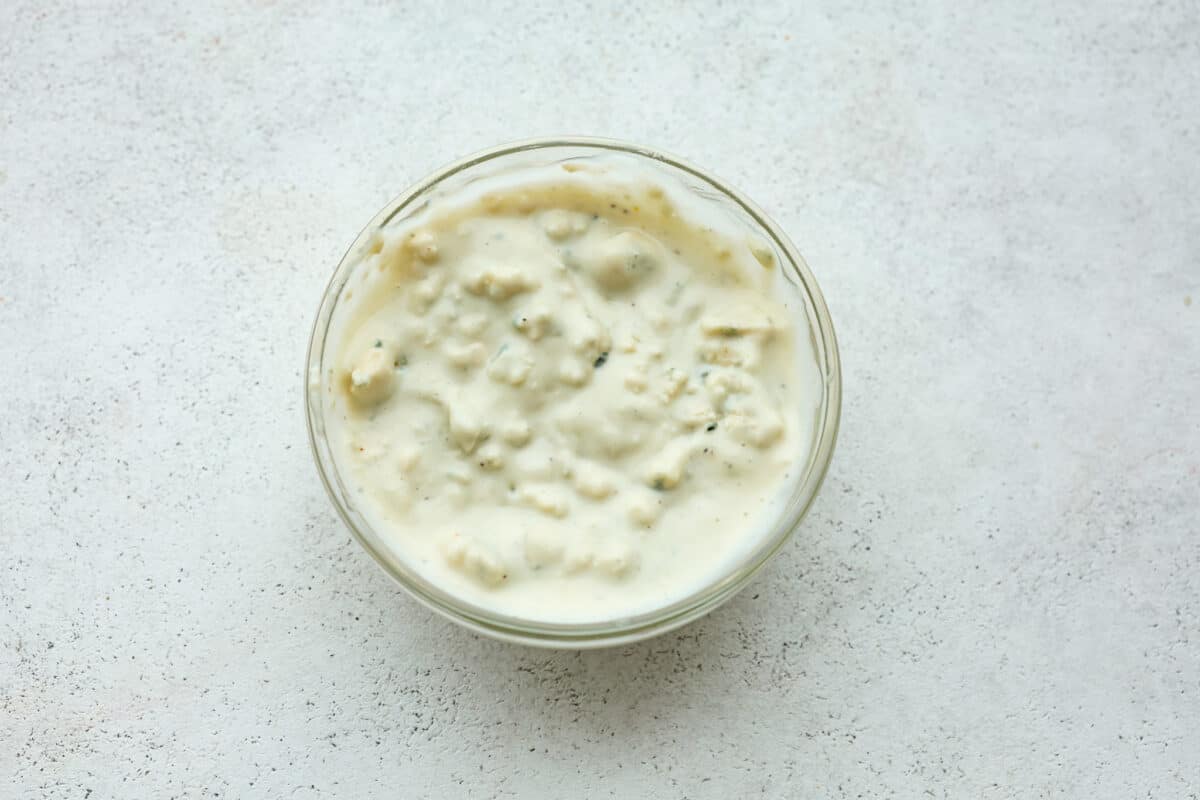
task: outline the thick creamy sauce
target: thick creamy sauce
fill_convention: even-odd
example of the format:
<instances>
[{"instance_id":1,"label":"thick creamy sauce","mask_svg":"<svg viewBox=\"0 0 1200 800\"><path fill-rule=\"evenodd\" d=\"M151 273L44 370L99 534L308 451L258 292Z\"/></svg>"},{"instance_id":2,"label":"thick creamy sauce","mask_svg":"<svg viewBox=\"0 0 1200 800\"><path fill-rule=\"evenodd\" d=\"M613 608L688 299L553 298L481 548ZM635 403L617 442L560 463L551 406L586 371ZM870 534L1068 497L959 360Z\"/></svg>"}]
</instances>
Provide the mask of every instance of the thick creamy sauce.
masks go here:
<instances>
[{"instance_id":1,"label":"thick creamy sauce","mask_svg":"<svg viewBox=\"0 0 1200 800\"><path fill-rule=\"evenodd\" d=\"M810 452L821 386L801 300L781 278L773 248L727 221L709 215L668 178L617 163L592 162L533 169L463 188L376 232L362 250L333 315L323 364L326 429L341 477L359 511L388 545L428 581L461 599L506 615L546 622L614 621L680 600L720 576L767 536L785 494L801 476Z\"/></svg>"}]
</instances>

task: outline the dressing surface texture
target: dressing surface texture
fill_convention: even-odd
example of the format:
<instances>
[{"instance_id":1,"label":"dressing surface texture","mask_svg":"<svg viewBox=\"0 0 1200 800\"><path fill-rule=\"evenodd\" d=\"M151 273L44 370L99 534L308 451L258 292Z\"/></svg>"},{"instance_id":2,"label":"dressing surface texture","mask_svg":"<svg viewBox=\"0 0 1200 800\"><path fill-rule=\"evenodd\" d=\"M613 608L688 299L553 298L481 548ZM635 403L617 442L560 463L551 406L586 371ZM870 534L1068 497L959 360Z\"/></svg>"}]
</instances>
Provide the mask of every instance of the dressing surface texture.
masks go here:
<instances>
[{"instance_id":1,"label":"dressing surface texture","mask_svg":"<svg viewBox=\"0 0 1200 800\"><path fill-rule=\"evenodd\" d=\"M765 240L712 215L687 213L699 201L627 156L516 170L425 203L419 213L378 229L358 251L332 317L322 395L333 452L351 499L386 544L427 580L454 595L495 612L545 622L600 622L649 612L686 598L733 571L772 532L789 490L806 470L822 388L804 306Z\"/></svg>"}]
</instances>

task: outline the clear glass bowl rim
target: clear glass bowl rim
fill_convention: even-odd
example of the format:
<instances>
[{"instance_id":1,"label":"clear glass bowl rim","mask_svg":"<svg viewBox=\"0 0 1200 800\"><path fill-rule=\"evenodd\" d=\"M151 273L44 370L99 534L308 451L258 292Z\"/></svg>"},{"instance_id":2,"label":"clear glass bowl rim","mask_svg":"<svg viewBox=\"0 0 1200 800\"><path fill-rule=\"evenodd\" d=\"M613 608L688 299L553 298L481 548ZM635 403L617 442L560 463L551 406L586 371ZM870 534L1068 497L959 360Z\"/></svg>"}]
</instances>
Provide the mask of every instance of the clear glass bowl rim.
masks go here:
<instances>
[{"instance_id":1,"label":"clear glass bowl rim","mask_svg":"<svg viewBox=\"0 0 1200 800\"><path fill-rule=\"evenodd\" d=\"M306 357L305 404L308 438L320 478L330 498L353 537L405 591L426 607L472 630L505 641L549 647L582 648L619 645L661 634L705 615L735 595L790 540L815 499L827 473L839 431L842 393L840 359L833 325L825 300L809 267L788 237L755 203L708 172L663 151L613 139L569 136L522 140L483 150L435 170L388 203L359 233L338 264L325 289L311 333ZM386 548L373 531L363 531L351 514L323 427L323 356L330 321L342 289L357 263L356 255L368 236L444 180L482 164L512 155L555 148L612 151L649 159L703 181L743 210L788 260L780 268L791 268L813 317L813 337L824 386L815 447L806 479L797 487L788 506L792 510L772 538L765 540L722 578L676 602L647 613L623 619L587 624L552 624L506 616L466 602L428 582Z\"/></svg>"}]
</instances>

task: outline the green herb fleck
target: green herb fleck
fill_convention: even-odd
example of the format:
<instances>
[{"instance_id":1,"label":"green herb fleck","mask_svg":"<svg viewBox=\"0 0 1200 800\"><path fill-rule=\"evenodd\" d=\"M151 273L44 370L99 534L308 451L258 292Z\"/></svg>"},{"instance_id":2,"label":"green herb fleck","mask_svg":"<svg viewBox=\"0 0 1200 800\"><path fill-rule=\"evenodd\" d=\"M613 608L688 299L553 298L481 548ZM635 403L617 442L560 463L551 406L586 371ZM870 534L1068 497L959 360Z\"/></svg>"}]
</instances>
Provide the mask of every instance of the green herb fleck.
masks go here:
<instances>
[{"instance_id":1,"label":"green herb fleck","mask_svg":"<svg viewBox=\"0 0 1200 800\"><path fill-rule=\"evenodd\" d=\"M714 432L717 428L717 423L713 422L706 427L706 432Z\"/></svg>"},{"instance_id":2,"label":"green herb fleck","mask_svg":"<svg viewBox=\"0 0 1200 800\"><path fill-rule=\"evenodd\" d=\"M609 352L604 350L595 360L593 366L598 369L603 366L606 362L609 356Z\"/></svg>"},{"instance_id":3,"label":"green herb fleck","mask_svg":"<svg viewBox=\"0 0 1200 800\"><path fill-rule=\"evenodd\" d=\"M671 306L676 305L684 290L684 286L682 282L676 282L673 287L672 291L667 300L667 304Z\"/></svg>"},{"instance_id":4,"label":"green herb fleck","mask_svg":"<svg viewBox=\"0 0 1200 800\"><path fill-rule=\"evenodd\" d=\"M382 340L378 339L377 339L372 347L377 348L381 348L382 346Z\"/></svg>"}]
</instances>

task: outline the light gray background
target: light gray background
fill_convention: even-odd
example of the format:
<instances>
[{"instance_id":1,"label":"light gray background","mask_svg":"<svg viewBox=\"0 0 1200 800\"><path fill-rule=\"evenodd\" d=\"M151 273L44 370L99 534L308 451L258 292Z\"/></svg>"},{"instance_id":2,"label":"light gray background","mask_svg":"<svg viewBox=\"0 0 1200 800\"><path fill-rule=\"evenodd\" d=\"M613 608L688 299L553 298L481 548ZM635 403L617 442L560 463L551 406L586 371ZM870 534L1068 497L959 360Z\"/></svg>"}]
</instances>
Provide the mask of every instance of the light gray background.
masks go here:
<instances>
[{"instance_id":1,"label":"light gray background","mask_svg":"<svg viewBox=\"0 0 1200 800\"><path fill-rule=\"evenodd\" d=\"M295 2L64 4L0 2L0 691L0 797L262 797L1197 797L1200 778L1200 13L1196 3L621 3L335 8ZM328 274L359 228L387 199L439 164L504 140L556 133L604 134L660 146L708 168L756 198L794 237L822 283L841 339L846 394L841 441L825 489L793 543L746 592L708 619L644 644L594 653L546 652L494 643L460 630L406 599L351 540L326 501L308 453L301 412L301 369L308 330Z\"/></svg>"}]
</instances>

